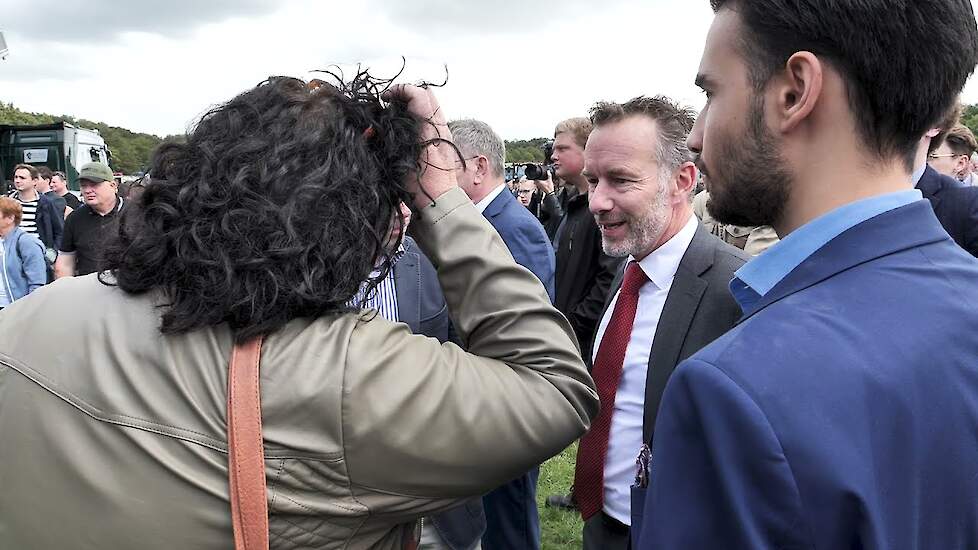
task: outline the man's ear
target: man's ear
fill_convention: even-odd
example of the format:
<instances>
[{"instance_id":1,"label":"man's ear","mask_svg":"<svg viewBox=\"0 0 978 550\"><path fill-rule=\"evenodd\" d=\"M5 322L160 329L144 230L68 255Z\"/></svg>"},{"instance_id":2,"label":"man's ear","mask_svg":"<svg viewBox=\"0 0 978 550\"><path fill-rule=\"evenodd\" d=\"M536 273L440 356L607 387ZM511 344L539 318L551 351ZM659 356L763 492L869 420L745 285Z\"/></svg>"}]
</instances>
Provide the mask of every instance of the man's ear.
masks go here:
<instances>
[{"instance_id":1,"label":"man's ear","mask_svg":"<svg viewBox=\"0 0 978 550\"><path fill-rule=\"evenodd\" d=\"M796 52L786 62L783 76L775 81L777 113L781 132L789 132L796 128L807 119L815 108L823 92L824 64L817 56L810 52Z\"/></svg>"},{"instance_id":2,"label":"man's ear","mask_svg":"<svg viewBox=\"0 0 978 550\"><path fill-rule=\"evenodd\" d=\"M697 172L695 166L692 162L686 162L678 168L673 177L673 181L676 191L676 198L688 203L690 195L695 187L697 180Z\"/></svg>"},{"instance_id":3,"label":"man's ear","mask_svg":"<svg viewBox=\"0 0 978 550\"><path fill-rule=\"evenodd\" d=\"M967 175L970 170L970 157L964 156L963 155L957 157L955 165L955 173L962 175Z\"/></svg>"},{"instance_id":4,"label":"man's ear","mask_svg":"<svg viewBox=\"0 0 978 550\"><path fill-rule=\"evenodd\" d=\"M488 158L483 155L478 155L474 160L476 169L475 174L475 183L478 184L488 179L490 170Z\"/></svg>"}]
</instances>

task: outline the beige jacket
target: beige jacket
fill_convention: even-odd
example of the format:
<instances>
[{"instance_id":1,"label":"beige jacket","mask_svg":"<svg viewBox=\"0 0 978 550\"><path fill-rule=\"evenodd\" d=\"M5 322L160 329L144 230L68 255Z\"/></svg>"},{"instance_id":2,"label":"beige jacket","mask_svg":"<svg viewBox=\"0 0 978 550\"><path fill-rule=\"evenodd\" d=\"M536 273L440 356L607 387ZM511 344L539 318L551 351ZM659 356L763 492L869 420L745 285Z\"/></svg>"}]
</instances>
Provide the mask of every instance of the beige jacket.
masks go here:
<instances>
[{"instance_id":1,"label":"beige jacket","mask_svg":"<svg viewBox=\"0 0 978 550\"><path fill-rule=\"evenodd\" d=\"M701 223L713 234L725 242L741 249L752 256L757 256L779 241L777 234L770 225L752 227L738 226L719 223L711 216L706 206L709 200L709 193L704 190L697 194L694 198L693 204L694 214L699 218Z\"/></svg>"},{"instance_id":2,"label":"beige jacket","mask_svg":"<svg viewBox=\"0 0 978 550\"><path fill-rule=\"evenodd\" d=\"M418 242L436 266L452 316L468 351L411 333L405 325L348 314L296 321L266 338L261 361L262 399L272 548L398 549L415 533L416 518L457 505L511 479L557 453L585 432L598 407L596 392L580 358L570 325L550 304L544 288L532 274L515 263L500 238L461 190L452 190L422 212L415 224ZM178 335L159 334L159 296L130 296L89 276L58 281L0 312L0 549L231 549L225 429L226 368L233 338L225 326Z\"/></svg>"}]
</instances>

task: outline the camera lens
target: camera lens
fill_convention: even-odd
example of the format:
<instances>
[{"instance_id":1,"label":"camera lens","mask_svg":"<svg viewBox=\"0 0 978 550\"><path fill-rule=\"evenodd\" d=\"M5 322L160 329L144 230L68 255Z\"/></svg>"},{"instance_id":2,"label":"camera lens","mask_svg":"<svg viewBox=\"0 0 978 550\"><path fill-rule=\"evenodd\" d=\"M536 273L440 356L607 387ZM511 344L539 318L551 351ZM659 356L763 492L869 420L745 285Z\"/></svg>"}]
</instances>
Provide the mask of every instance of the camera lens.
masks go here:
<instances>
[{"instance_id":1,"label":"camera lens","mask_svg":"<svg viewBox=\"0 0 978 550\"><path fill-rule=\"evenodd\" d=\"M546 170L543 166L535 164L527 164L525 170L525 175L527 179L532 180L547 180L547 174Z\"/></svg>"}]
</instances>

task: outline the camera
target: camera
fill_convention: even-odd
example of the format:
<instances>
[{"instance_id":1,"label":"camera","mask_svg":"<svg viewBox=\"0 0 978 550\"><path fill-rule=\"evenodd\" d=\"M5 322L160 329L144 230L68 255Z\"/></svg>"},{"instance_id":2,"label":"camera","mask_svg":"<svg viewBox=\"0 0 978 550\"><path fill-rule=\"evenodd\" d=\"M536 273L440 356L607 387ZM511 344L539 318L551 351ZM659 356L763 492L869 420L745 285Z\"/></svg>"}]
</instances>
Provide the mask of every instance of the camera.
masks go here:
<instances>
[{"instance_id":1,"label":"camera","mask_svg":"<svg viewBox=\"0 0 978 550\"><path fill-rule=\"evenodd\" d=\"M549 140L540 146L544 154L544 164L526 164L524 171L525 177L530 180L546 180L548 172L552 172L552 156L554 144L553 140Z\"/></svg>"},{"instance_id":2,"label":"camera","mask_svg":"<svg viewBox=\"0 0 978 550\"><path fill-rule=\"evenodd\" d=\"M530 180L547 180L548 167L537 164L526 164L524 172L525 177Z\"/></svg>"}]
</instances>

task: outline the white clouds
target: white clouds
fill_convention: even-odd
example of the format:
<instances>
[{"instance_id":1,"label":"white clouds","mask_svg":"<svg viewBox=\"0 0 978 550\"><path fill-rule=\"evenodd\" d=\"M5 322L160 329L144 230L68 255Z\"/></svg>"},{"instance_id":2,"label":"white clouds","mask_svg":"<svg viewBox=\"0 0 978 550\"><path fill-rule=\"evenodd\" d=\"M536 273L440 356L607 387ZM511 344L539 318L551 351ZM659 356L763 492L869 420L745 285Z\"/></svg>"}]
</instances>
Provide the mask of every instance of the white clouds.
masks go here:
<instances>
[{"instance_id":1,"label":"white clouds","mask_svg":"<svg viewBox=\"0 0 978 550\"><path fill-rule=\"evenodd\" d=\"M164 1L102 0L33 0L29 2L14 0L1 0L0 11L3 15L3 25L10 34L24 37L37 36L56 41L83 44L111 40L121 33L128 31L152 32L172 36L189 36L198 26L235 17L254 17L274 11L278 3L272 0L170 0Z\"/></svg>"},{"instance_id":2,"label":"white clouds","mask_svg":"<svg viewBox=\"0 0 978 550\"><path fill-rule=\"evenodd\" d=\"M472 117L485 120L507 139L548 136L557 120L584 115L597 100L624 100L640 94L664 94L698 109L704 101L692 83L712 14L707 1L652 0L644 2L565 0L559 4L534 0L498 0L494 3L469 0L366 0L362 2L326 2L319 0L222 0L212 1L34 0L28 7L21 0L0 0L10 57L0 63L0 98L26 110L76 116L162 135L181 132L211 106L227 100L271 75L311 76L310 71L333 63L350 64L362 62L380 77L396 74L403 54L409 59L404 81L441 81L446 63L450 74L448 86L437 92L450 118ZM967 101L978 101L978 87L971 83L964 94ZM43 26L38 24L37 13L45 13Z\"/></svg>"},{"instance_id":3,"label":"white clouds","mask_svg":"<svg viewBox=\"0 0 978 550\"><path fill-rule=\"evenodd\" d=\"M367 5L390 18L395 24L431 35L444 37L462 32L476 32L483 35L505 34L514 35L532 35L546 29L555 22L579 17L594 9L595 3L591 0L562 0L558 2L547 2L540 0L496 0L492 3L452 0L416 0L409 2L398 0L367 0ZM606 0L601 8L623 3L622 0Z\"/></svg>"}]
</instances>

